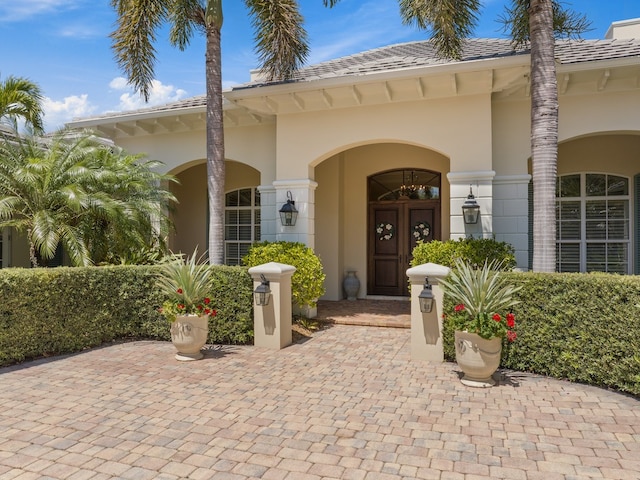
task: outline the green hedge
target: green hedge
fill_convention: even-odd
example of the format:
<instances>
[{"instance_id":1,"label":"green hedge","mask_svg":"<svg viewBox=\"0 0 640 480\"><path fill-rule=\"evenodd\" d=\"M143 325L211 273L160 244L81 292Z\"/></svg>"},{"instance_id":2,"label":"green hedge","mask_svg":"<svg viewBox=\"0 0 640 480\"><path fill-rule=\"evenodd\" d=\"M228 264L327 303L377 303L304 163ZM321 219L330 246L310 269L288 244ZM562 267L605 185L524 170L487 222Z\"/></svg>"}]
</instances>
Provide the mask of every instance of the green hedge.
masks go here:
<instances>
[{"instance_id":1,"label":"green hedge","mask_svg":"<svg viewBox=\"0 0 640 480\"><path fill-rule=\"evenodd\" d=\"M129 338L148 338L166 340L170 338L168 322L156 311L163 301L155 287L154 279L158 266L118 266L110 267L35 269L0 269L0 365L6 365L37 357L76 352L118 339ZM216 266L214 270L213 298L218 314L210 323L209 343L251 343L253 336L252 305L252 281L244 268Z\"/></svg>"},{"instance_id":2,"label":"green hedge","mask_svg":"<svg viewBox=\"0 0 640 480\"><path fill-rule=\"evenodd\" d=\"M519 338L512 344L504 343L501 367L522 371L526 371L603 387L609 387L640 396L640 277L602 274L570 274L504 273L514 285L521 285L522 289L515 295L522 302L513 309L516 316L516 330ZM453 331L445 320L443 336L446 359L454 361ZM447 301L445 305L445 311L453 306Z\"/></svg>"},{"instance_id":3,"label":"green hedge","mask_svg":"<svg viewBox=\"0 0 640 480\"><path fill-rule=\"evenodd\" d=\"M500 242L490 238L475 238L469 237L456 240L441 241L437 240L425 243L419 243L412 251L412 267L427 263L433 263L453 268L456 259L461 259L469 263L475 268L481 268L485 262L495 260L502 263L502 270L512 270L516 265L514 249L511 245L505 242Z\"/></svg>"}]
</instances>

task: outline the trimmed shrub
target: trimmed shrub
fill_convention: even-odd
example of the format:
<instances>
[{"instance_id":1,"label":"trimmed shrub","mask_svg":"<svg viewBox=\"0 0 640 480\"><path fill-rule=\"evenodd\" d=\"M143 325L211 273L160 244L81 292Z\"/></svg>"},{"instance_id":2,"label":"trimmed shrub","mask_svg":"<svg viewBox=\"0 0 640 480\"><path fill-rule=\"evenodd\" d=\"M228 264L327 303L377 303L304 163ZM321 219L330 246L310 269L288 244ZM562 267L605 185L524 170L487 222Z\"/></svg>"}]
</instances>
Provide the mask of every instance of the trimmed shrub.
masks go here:
<instances>
[{"instance_id":1,"label":"trimmed shrub","mask_svg":"<svg viewBox=\"0 0 640 480\"><path fill-rule=\"evenodd\" d=\"M427 263L434 263L452 268L455 264L456 259L463 260L474 268L481 268L485 262L502 262L501 270L512 270L516 265L513 246L505 242L499 242L494 239L484 238L469 238L442 241L436 240L424 243L419 243L412 252L413 258L410 266L416 266Z\"/></svg>"},{"instance_id":2,"label":"trimmed shrub","mask_svg":"<svg viewBox=\"0 0 640 480\"><path fill-rule=\"evenodd\" d=\"M0 295L3 300L0 306L0 365L6 365L34 358L76 352L118 339L135 338L170 340L169 323L157 312L163 300L155 281L159 266L112 266L108 267L63 267L52 269L0 269ZM250 343L253 336L252 305L252 281L244 268L215 266L214 273L212 301L219 314L210 322L209 343Z\"/></svg>"},{"instance_id":3,"label":"trimmed shrub","mask_svg":"<svg viewBox=\"0 0 640 480\"><path fill-rule=\"evenodd\" d=\"M209 321L209 342L221 344L249 344L253 342L254 335L253 312L253 283L245 267L216 266L212 273L212 307L217 310L217 315Z\"/></svg>"},{"instance_id":4,"label":"trimmed shrub","mask_svg":"<svg viewBox=\"0 0 640 480\"><path fill-rule=\"evenodd\" d=\"M511 284L523 287L514 295L522 302L512 309L516 316L516 329L518 337L515 342L504 344L501 366L515 370L531 372L593 385L612 388L640 396L640 277L601 274L504 273ZM446 359L455 361L452 327L445 319L443 333ZM453 308L452 302L445 298L445 312L451 312Z\"/></svg>"},{"instance_id":5,"label":"trimmed shrub","mask_svg":"<svg viewBox=\"0 0 640 480\"><path fill-rule=\"evenodd\" d=\"M310 247L298 242L265 242L254 244L243 259L243 264L252 267L271 262L276 262L294 266L296 270L292 277L292 291L293 303L302 307L306 306L315 307L318 298L325 293L324 283L325 277L320 259Z\"/></svg>"}]
</instances>

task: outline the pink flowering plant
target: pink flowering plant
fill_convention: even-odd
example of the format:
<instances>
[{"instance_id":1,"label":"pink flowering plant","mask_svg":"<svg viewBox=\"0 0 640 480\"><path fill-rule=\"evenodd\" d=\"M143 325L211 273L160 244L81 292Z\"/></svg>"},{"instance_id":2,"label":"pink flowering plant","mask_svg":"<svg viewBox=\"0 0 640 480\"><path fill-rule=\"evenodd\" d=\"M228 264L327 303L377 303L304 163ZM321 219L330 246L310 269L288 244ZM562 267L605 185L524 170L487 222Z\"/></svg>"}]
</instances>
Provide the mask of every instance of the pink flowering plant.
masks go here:
<instances>
[{"instance_id":1,"label":"pink flowering plant","mask_svg":"<svg viewBox=\"0 0 640 480\"><path fill-rule=\"evenodd\" d=\"M158 278L157 283L165 298L160 312L171 322L175 321L178 315L216 316L216 312L211 305L210 288L211 270L209 265L204 261L203 257L198 258L195 250L193 255L185 259L182 254L175 254L171 256L163 263L161 272Z\"/></svg>"},{"instance_id":2,"label":"pink flowering plant","mask_svg":"<svg viewBox=\"0 0 640 480\"><path fill-rule=\"evenodd\" d=\"M485 339L496 337L505 338L511 342L515 340L517 336L515 329L515 315L511 312L512 307L520 303L513 295L522 287L516 287L508 283L499 272L500 264L495 262L487 263L480 269L473 269L468 263L457 260L449 276L441 282L444 294L453 300L455 306L452 313L445 314L446 321L451 322L456 330L474 333Z\"/></svg>"}]
</instances>

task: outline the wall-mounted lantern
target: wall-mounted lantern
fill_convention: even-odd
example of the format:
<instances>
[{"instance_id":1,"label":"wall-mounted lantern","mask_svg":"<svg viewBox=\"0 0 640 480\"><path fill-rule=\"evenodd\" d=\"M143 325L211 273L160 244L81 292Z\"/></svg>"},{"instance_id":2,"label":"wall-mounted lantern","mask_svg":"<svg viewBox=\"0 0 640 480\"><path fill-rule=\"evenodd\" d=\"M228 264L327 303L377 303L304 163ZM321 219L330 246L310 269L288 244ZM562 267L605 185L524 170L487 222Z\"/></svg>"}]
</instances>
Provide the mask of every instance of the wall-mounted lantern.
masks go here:
<instances>
[{"instance_id":1,"label":"wall-mounted lantern","mask_svg":"<svg viewBox=\"0 0 640 480\"><path fill-rule=\"evenodd\" d=\"M419 295L419 299L420 311L423 313L430 313L433 307L435 299L434 295L432 291L432 285L429 285L428 276L425 280L424 288Z\"/></svg>"},{"instance_id":2,"label":"wall-mounted lantern","mask_svg":"<svg viewBox=\"0 0 640 480\"><path fill-rule=\"evenodd\" d=\"M287 202L283 205L279 211L282 226L295 226L298 214L298 212L295 206L295 202L292 198L292 194L289 190L287 193Z\"/></svg>"},{"instance_id":3,"label":"wall-mounted lantern","mask_svg":"<svg viewBox=\"0 0 640 480\"><path fill-rule=\"evenodd\" d=\"M261 276L261 284L256 287L254 294L256 305L261 306L268 306L269 302L271 296L270 283L262 273Z\"/></svg>"},{"instance_id":4,"label":"wall-mounted lantern","mask_svg":"<svg viewBox=\"0 0 640 480\"><path fill-rule=\"evenodd\" d=\"M465 224L477 224L480 212L480 207L475 198L472 192L472 188L470 185L470 192L466 200L462 206L463 219Z\"/></svg>"}]
</instances>

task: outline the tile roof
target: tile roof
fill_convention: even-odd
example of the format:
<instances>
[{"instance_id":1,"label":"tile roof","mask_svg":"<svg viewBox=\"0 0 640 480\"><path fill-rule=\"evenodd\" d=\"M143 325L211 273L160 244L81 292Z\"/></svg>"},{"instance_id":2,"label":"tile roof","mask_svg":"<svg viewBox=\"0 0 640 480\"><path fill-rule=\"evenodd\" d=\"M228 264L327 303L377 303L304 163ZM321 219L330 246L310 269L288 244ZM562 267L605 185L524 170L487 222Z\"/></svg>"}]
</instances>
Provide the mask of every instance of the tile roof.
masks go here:
<instances>
[{"instance_id":1,"label":"tile roof","mask_svg":"<svg viewBox=\"0 0 640 480\"><path fill-rule=\"evenodd\" d=\"M268 85L275 85L279 83L291 83L333 78L363 75L388 71L479 60L501 58L529 54L529 49L514 49L509 39L468 39L465 43L462 59L458 61L438 58L432 44L429 40L411 42L386 46L304 67L295 73L293 79L286 82L272 82L268 83L256 81L233 87L234 91ZM556 42L556 56L561 64L576 64L581 62L638 57L640 62L640 39L609 39L605 40L560 40ZM206 106L206 96L200 95L175 102L128 112L117 112L105 114L95 118L107 118L120 117L130 114L143 114L149 112L173 111L191 107Z\"/></svg>"},{"instance_id":2,"label":"tile roof","mask_svg":"<svg viewBox=\"0 0 640 480\"><path fill-rule=\"evenodd\" d=\"M509 39L468 39L465 43L462 59L458 61L438 58L432 43L428 40L411 42L387 46L332 60L305 67L299 70L289 82L309 81L320 79L362 75L386 71L487 59L529 54L529 48L515 49ZM556 56L561 64L572 64L589 61L606 60L628 57L640 57L640 39L611 39L609 40L560 40L556 42ZM234 88L234 90L277 83L252 82Z\"/></svg>"}]
</instances>

